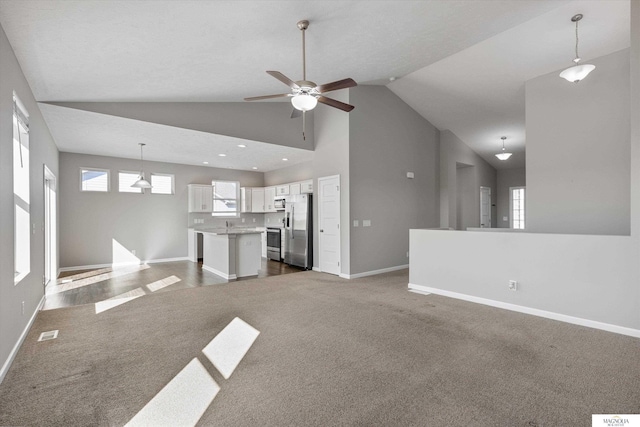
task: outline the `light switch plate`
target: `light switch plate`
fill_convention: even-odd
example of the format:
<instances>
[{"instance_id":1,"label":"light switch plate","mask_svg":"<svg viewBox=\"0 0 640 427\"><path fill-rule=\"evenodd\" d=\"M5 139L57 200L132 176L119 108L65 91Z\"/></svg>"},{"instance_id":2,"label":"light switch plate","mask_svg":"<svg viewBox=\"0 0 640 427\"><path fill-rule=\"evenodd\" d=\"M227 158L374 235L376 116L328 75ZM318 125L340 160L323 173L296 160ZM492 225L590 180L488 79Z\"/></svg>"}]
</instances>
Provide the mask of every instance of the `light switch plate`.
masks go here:
<instances>
[{"instance_id":1,"label":"light switch plate","mask_svg":"<svg viewBox=\"0 0 640 427\"><path fill-rule=\"evenodd\" d=\"M503 216L503 218L502 218L505 222L509 220L508 216Z\"/></svg>"},{"instance_id":2,"label":"light switch plate","mask_svg":"<svg viewBox=\"0 0 640 427\"><path fill-rule=\"evenodd\" d=\"M359 227L359 220L353 220L353 227Z\"/></svg>"},{"instance_id":3,"label":"light switch plate","mask_svg":"<svg viewBox=\"0 0 640 427\"><path fill-rule=\"evenodd\" d=\"M369 220L363 220L363 227L367 227L371 226L371 221Z\"/></svg>"}]
</instances>

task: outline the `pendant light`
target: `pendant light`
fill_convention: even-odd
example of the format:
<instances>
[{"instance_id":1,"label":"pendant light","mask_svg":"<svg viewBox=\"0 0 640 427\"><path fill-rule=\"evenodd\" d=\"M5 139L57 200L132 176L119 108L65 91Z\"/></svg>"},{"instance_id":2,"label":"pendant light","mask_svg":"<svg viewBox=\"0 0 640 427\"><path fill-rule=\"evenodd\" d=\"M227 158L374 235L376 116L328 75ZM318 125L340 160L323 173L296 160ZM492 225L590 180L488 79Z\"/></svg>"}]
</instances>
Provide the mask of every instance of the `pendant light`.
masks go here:
<instances>
[{"instance_id":1,"label":"pendant light","mask_svg":"<svg viewBox=\"0 0 640 427\"><path fill-rule=\"evenodd\" d=\"M132 183L131 187L146 189L144 188L152 188L151 184L147 181L145 180L143 168L143 149L144 143L139 143L141 152L141 165L139 178L133 185Z\"/></svg>"},{"instance_id":2,"label":"pendant light","mask_svg":"<svg viewBox=\"0 0 640 427\"><path fill-rule=\"evenodd\" d=\"M507 152L506 153L504 144L506 139L506 136L502 136L504 137L501 137L502 141L502 152L495 155L499 160L504 161L508 159L512 156L512 153Z\"/></svg>"},{"instance_id":3,"label":"pendant light","mask_svg":"<svg viewBox=\"0 0 640 427\"><path fill-rule=\"evenodd\" d=\"M575 52L576 56L573 61L575 65L571 67L566 69L560 73L560 76L570 82L577 83L586 77L592 71L597 67L591 64L586 64L580 65L579 63L581 59L578 54L578 22L583 18L583 14L577 14L571 18L571 22L575 22L576 30L576 37Z\"/></svg>"}]
</instances>

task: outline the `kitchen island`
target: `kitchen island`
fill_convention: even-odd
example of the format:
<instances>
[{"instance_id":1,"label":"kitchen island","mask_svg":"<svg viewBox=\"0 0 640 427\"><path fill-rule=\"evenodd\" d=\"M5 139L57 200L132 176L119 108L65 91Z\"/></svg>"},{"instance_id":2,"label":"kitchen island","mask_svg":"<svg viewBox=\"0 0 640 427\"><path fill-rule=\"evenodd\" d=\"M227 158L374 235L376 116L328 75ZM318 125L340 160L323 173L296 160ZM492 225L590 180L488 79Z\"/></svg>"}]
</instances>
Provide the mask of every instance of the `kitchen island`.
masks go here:
<instances>
[{"instance_id":1,"label":"kitchen island","mask_svg":"<svg viewBox=\"0 0 640 427\"><path fill-rule=\"evenodd\" d=\"M248 228L217 228L193 230L194 241L189 243L197 245L197 235L202 234L202 247L203 269L230 280L242 277L258 275L261 264L261 235L262 231ZM192 262L198 260L192 258Z\"/></svg>"}]
</instances>

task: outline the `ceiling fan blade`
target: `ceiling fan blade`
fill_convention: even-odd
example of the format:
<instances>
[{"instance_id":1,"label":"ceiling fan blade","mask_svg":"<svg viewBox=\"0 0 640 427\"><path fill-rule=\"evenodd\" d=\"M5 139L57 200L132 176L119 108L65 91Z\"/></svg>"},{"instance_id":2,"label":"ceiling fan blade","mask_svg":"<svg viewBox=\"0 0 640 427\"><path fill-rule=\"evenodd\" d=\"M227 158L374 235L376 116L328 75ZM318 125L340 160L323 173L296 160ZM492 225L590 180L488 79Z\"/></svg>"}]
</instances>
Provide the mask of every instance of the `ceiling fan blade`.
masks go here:
<instances>
[{"instance_id":1,"label":"ceiling fan blade","mask_svg":"<svg viewBox=\"0 0 640 427\"><path fill-rule=\"evenodd\" d=\"M354 106L329 98L322 96L318 96L320 97L317 97L318 102L340 109L344 111L349 112L355 108Z\"/></svg>"},{"instance_id":2,"label":"ceiling fan blade","mask_svg":"<svg viewBox=\"0 0 640 427\"><path fill-rule=\"evenodd\" d=\"M252 101L268 99L274 98L285 97L287 97L291 95L287 93L288 94L282 94L270 95L260 96L254 97L244 98L245 101Z\"/></svg>"},{"instance_id":3,"label":"ceiling fan blade","mask_svg":"<svg viewBox=\"0 0 640 427\"><path fill-rule=\"evenodd\" d=\"M297 89L300 87L296 83L281 73L277 71L267 71L268 74L279 80L288 86L293 89Z\"/></svg>"},{"instance_id":4,"label":"ceiling fan blade","mask_svg":"<svg viewBox=\"0 0 640 427\"><path fill-rule=\"evenodd\" d=\"M316 88L320 93L325 93L331 91L347 88L353 87L357 86L357 82L350 78L345 79L321 85Z\"/></svg>"},{"instance_id":5,"label":"ceiling fan blade","mask_svg":"<svg viewBox=\"0 0 640 427\"><path fill-rule=\"evenodd\" d=\"M295 108L293 108L293 110L291 114L290 118L297 118L301 116L302 115L302 111Z\"/></svg>"}]
</instances>

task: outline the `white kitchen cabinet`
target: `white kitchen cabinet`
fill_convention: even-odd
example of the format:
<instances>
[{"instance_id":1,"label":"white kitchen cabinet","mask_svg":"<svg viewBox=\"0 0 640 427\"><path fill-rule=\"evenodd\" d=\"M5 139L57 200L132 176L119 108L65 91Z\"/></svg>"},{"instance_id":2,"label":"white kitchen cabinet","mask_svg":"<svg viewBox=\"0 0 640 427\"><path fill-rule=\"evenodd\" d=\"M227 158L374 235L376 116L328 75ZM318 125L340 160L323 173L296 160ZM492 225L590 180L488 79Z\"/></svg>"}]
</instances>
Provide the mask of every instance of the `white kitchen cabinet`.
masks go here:
<instances>
[{"instance_id":1,"label":"white kitchen cabinet","mask_svg":"<svg viewBox=\"0 0 640 427\"><path fill-rule=\"evenodd\" d=\"M265 188L251 188L251 212L256 213L265 213Z\"/></svg>"},{"instance_id":2,"label":"white kitchen cabinet","mask_svg":"<svg viewBox=\"0 0 640 427\"><path fill-rule=\"evenodd\" d=\"M290 195L296 195L301 194L301 187L300 183L293 183L289 185L290 189Z\"/></svg>"},{"instance_id":3,"label":"white kitchen cabinet","mask_svg":"<svg viewBox=\"0 0 640 427\"><path fill-rule=\"evenodd\" d=\"M213 187L209 185L188 184L188 198L189 208L188 212L193 213L210 213L213 209Z\"/></svg>"},{"instance_id":4,"label":"white kitchen cabinet","mask_svg":"<svg viewBox=\"0 0 640 427\"><path fill-rule=\"evenodd\" d=\"M264 189L264 196L265 208L264 212L276 212L275 204L274 203L276 196L276 187L268 187Z\"/></svg>"},{"instance_id":5,"label":"white kitchen cabinet","mask_svg":"<svg viewBox=\"0 0 640 427\"><path fill-rule=\"evenodd\" d=\"M300 183L301 189L301 193L305 194L308 193L313 193L313 180L308 180Z\"/></svg>"},{"instance_id":6,"label":"white kitchen cabinet","mask_svg":"<svg viewBox=\"0 0 640 427\"><path fill-rule=\"evenodd\" d=\"M288 184L284 185L282 185L276 186L276 196L286 196L290 194L290 185Z\"/></svg>"},{"instance_id":7,"label":"white kitchen cabinet","mask_svg":"<svg viewBox=\"0 0 640 427\"><path fill-rule=\"evenodd\" d=\"M252 212L252 188L242 187L241 190L241 212L243 213Z\"/></svg>"}]
</instances>

